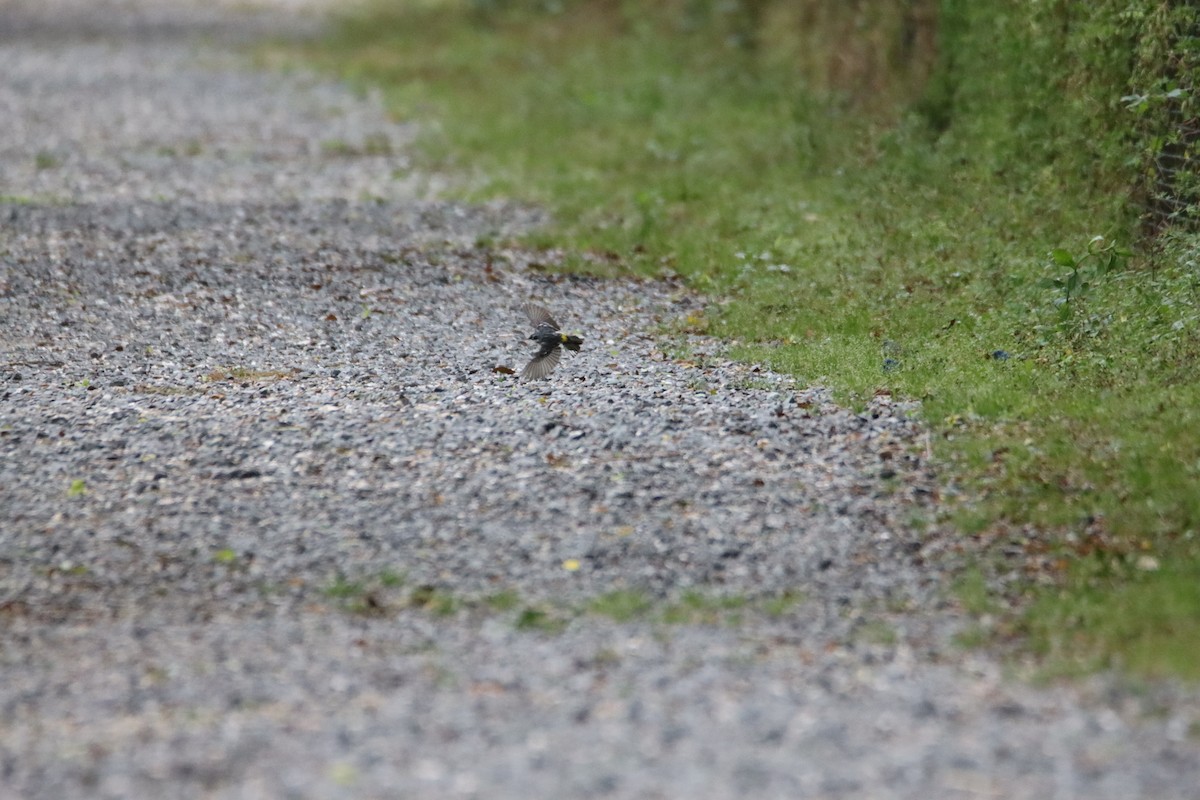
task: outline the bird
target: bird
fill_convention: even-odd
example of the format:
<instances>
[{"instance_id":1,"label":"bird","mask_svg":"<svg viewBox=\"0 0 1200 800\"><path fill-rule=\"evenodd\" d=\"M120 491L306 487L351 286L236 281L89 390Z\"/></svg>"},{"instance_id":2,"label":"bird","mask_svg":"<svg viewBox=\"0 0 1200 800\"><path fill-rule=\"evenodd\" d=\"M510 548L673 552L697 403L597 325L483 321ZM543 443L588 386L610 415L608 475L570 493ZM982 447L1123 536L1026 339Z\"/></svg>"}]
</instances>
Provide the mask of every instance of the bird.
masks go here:
<instances>
[{"instance_id":1,"label":"bird","mask_svg":"<svg viewBox=\"0 0 1200 800\"><path fill-rule=\"evenodd\" d=\"M576 352L580 350L583 340L580 336L562 333L558 324L545 307L528 301L521 308L535 328L529 339L538 342L540 348L522 371L522 378L532 380L546 377L552 372L559 362L563 348Z\"/></svg>"}]
</instances>

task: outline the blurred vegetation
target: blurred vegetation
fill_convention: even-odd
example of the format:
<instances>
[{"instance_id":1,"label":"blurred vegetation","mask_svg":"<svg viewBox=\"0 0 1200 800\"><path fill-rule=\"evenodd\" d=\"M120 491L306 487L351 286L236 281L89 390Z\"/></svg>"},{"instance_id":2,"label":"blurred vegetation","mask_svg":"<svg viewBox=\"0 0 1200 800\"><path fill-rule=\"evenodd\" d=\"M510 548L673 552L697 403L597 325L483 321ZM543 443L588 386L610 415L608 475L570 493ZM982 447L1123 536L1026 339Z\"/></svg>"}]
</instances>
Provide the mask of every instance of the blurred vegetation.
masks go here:
<instances>
[{"instance_id":1,"label":"blurred vegetation","mask_svg":"<svg viewBox=\"0 0 1200 800\"><path fill-rule=\"evenodd\" d=\"M1200 383L1194 377L1200 346L1200 237L1196 232L1196 83L1200 33L1195 4L1174 0L746 0L448 0L371 4L303 55L361 84L382 87L395 114L421 121L424 165L459 175L463 196L513 196L553 208L558 222L523 244L566 248L570 268L621 274L675 273L720 300L694 327L728 338L738 354L835 388L846 402L860 403L879 391L922 400L940 459L966 496L951 521L968 536L1022 546L1022 557L984 559L983 573L1012 572L999 631L1056 670L1102 667L1199 677L1200 517Z\"/></svg>"}]
</instances>

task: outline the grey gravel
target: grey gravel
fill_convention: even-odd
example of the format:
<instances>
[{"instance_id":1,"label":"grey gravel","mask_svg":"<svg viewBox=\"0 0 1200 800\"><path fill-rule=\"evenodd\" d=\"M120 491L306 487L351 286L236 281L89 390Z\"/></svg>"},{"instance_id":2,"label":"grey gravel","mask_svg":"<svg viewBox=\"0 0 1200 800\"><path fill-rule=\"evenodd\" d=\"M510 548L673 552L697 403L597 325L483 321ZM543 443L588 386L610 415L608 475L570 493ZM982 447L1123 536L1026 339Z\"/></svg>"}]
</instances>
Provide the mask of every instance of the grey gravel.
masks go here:
<instances>
[{"instance_id":1,"label":"grey gravel","mask_svg":"<svg viewBox=\"0 0 1200 800\"><path fill-rule=\"evenodd\" d=\"M604 281L553 273L555 256L492 245L545 220L542 212L515 204L471 206L439 200L440 179L414 172L406 154L414 127L387 119L377 101L318 78L253 72L238 48L260 36L319 32L318 3L20 1L0 6L0 569L0 785L6 798L205 797L1200 798L1197 692L1166 684L1134 689L1109 676L1043 689L1010 678L994 660L953 644L964 623L950 593L960 540L932 523L946 484L928 460L926 435L910 408L879 396L861 414L833 405L826 391L723 357L720 343L680 332L704 301L673 282ZM533 354L520 304L533 298L586 340L546 381L520 382L514 372ZM621 590L652 601L650 614L620 622L586 609ZM669 624L661 615L691 597L743 603L708 620Z\"/></svg>"}]
</instances>

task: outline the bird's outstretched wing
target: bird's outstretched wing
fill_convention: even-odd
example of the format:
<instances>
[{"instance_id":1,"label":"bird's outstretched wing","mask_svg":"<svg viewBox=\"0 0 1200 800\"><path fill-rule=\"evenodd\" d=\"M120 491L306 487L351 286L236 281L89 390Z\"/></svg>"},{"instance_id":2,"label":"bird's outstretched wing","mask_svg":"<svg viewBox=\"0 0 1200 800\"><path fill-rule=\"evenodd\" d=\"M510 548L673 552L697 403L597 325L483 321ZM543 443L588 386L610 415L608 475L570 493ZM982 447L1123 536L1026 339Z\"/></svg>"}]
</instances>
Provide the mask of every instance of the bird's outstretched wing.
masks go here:
<instances>
[{"instance_id":1,"label":"bird's outstretched wing","mask_svg":"<svg viewBox=\"0 0 1200 800\"><path fill-rule=\"evenodd\" d=\"M557 331L561 328L545 307L535 303L527 302L520 307L535 327L542 324L547 324Z\"/></svg>"},{"instance_id":2,"label":"bird's outstretched wing","mask_svg":"<svg viewBox=\"0 0 1200 800\"><path fill-rule=\"evenodd\" d=\"M558 364L561 357L561 349L556 346L547 351L539 352L526 366L522 372L522 378L529 380L541 379L548 376Z\"/></svg>"}]
</instances>

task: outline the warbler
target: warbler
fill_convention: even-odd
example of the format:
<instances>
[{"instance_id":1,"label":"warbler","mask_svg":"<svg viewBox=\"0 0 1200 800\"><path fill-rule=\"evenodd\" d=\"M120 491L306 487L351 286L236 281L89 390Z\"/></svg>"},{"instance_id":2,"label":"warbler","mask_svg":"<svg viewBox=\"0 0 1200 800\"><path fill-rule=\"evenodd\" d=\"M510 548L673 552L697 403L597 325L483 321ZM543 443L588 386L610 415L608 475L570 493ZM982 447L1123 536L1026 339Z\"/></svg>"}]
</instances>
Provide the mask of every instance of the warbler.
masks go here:
<instances>
[{"instance_id":1,"label":"warbler","mask_svg":"<svg viewBox=\"0 0 1200 800\"><path fill-rule=\"evenodd\" d=\"M522 371L522 377L527 380L540 379L548 376L559 362L563 348L576 352L580 350L583 340L580 336L562 333L558 324L544 306L529 302L521 307L535 328L534 332L528 338L539 343L539 350Z\"/></svg>"}]
</instances>

